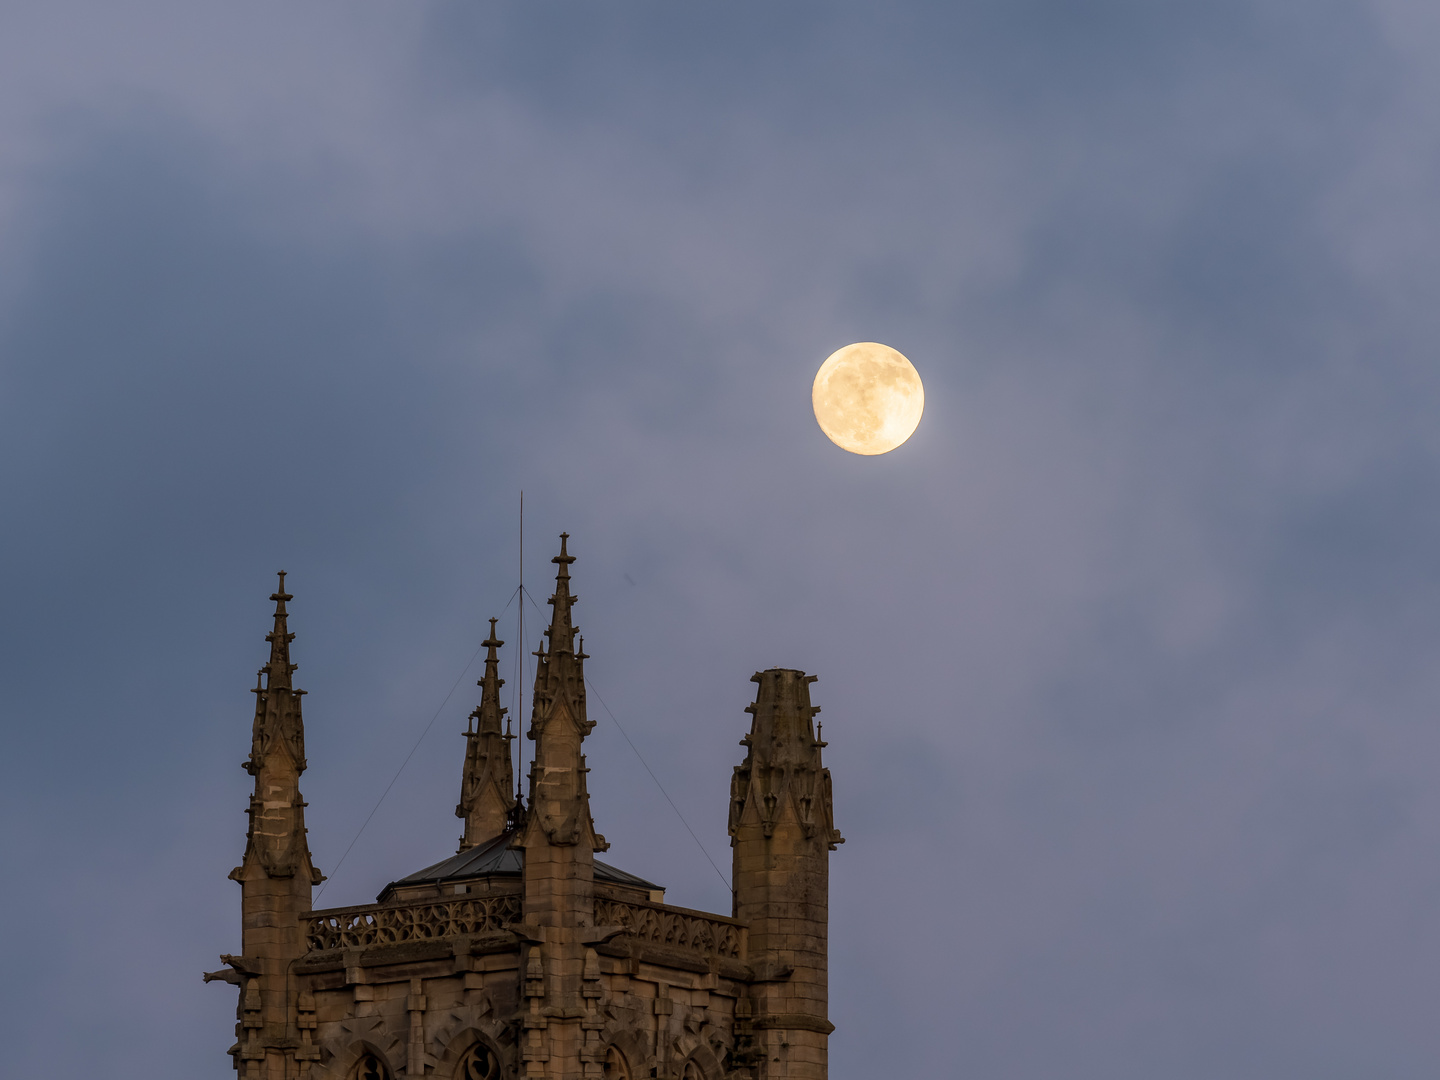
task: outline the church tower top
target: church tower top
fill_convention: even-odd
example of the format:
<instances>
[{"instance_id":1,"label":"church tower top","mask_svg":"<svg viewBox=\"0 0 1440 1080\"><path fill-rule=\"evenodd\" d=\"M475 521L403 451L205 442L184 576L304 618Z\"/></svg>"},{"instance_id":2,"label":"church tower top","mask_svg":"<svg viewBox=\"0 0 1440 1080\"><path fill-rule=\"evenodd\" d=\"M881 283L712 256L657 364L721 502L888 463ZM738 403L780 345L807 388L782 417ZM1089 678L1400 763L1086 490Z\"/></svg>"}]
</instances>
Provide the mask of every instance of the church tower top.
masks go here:
<instances>
[{"instance_id":1,"label":"church tower top","mask_svg":"<svg viewBox=\"0 0 1440 1080\"><path fill-rule=\"evenodd\" d=\"M259 673L251 754L245 765L254 778L244 862L230 875L241 884L241 955L222 955L226 970L204 974L238 990L236 1040L229 1052L240 1080L398 1080L402 1077L474 1077L489 1080L637 1080L826 1080L828 1057L828 858L841 836L833 827L832 792L807 674L782 667L757 673L744 760L733 772L730 805L733 907L729 916L672 906L656 884L598 861L606 846L590 815L584 742L596 725L586 716L585 652L573 616L568 535L561 535L550 623L538 651L528 736L534 743L525 807L514 792L509 723L500 702L500 640L491 619L479 703L469 718L459 814L466 824L460 852L388 885L373 904L312 911L311 888L322 880L309 853L299 781L305 768L302 693L294 687L284 574L280 575L267 659Z\"/></svg>"}]
</instances>

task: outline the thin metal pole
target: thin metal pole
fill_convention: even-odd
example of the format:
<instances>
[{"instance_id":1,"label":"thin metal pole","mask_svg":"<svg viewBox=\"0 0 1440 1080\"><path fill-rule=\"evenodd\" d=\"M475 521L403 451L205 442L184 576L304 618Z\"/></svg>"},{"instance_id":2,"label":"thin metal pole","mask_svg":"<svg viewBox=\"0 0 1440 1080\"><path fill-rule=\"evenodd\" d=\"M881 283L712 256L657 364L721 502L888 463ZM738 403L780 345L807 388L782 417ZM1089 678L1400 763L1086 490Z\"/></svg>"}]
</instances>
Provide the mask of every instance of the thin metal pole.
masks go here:
<instances>
[{"instance_id":1,"label":"thin metal pole","mask_svg":"<svg viewBox=\"0 0 1440 1080\"><path fill-rule=\"evenodd\" d=\"M520 493L519 538L519 590L521 598L517 613L517 658L519 662L519 676L517 690L517 714L516 718L517 738L517 803L523 798L523 741L524 737L523 698L525 666L526 641L524 631L524 613L523 556L524 532L523 528L524 502L523 488Z\"/></svg>"}]
</instances>

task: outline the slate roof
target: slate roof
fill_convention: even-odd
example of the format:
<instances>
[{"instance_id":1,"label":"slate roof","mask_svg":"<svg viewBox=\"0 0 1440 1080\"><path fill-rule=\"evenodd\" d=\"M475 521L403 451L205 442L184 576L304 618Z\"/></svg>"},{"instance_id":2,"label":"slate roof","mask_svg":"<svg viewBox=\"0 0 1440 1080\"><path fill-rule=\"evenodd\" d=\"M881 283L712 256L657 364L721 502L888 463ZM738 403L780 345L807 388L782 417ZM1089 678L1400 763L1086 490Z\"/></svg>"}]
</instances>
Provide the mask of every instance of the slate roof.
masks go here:
<instances>
[{"instance_id":1,"label":"slate roof","mask_svg":"<svg viewBox=\"0 0 1440 1080\"><path fill-rule=\"evenodd\" d=\"M520 876L523 870L524 850L509 846L517 831L512 829L494 838L391 883L389 887L446 882L485 876ZM663 887L595 859L594 864L594 880L657 891Z\"/></svg>"}]
</instances>

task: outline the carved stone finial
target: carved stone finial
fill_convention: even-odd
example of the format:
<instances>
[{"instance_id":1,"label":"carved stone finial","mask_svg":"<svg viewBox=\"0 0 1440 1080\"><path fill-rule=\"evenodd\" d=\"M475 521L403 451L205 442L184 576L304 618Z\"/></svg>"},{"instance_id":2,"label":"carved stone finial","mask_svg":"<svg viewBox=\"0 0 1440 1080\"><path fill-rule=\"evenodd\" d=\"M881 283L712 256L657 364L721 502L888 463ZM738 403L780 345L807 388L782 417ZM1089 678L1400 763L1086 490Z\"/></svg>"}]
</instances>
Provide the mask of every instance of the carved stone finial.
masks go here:
<instances>
[{"instance_id":1,"label":"carved stone finial","mask_svg":"<svg viewBox=\"0 0 1440 1080\"><path fill-rule=\"evenodd\" d=\"M295 635L288 632L286 602L294 598L284 588L285 571L278 571L279 589L269 597L276 605L273 631L265 637L271 645L270 659L262 670L267 676L267 686L290 688L291 676L298 667L290 662L289 645Z\"/></svg>"}]
</instances>

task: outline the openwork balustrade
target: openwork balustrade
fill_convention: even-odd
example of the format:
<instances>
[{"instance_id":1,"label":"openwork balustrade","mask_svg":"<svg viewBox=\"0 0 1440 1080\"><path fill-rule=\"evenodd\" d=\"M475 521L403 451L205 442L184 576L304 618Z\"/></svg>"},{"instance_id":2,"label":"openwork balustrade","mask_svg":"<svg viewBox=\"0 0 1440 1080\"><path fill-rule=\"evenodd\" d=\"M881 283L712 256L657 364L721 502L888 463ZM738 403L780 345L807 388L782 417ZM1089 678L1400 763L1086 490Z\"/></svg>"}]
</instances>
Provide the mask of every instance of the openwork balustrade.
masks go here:
<instances>
[{"instance_id":1,"label":"openwork balustrade","mask_svg":"<svg viewBox=\"0 0 1440 1080\"><path fill-rule=\"evenodd\" d=\"M629 933L643 940L690 950L704 955L740 959L742 951L742 932L740 926L731 921L682 912L663 907L601 899L596 899L595 920L598 926L621 926Z\"/></svg>"},{"instance_id":2,"label":"openwork balustrade","mask_svg":"<svg viewBox=\"0 0 1440 1080\"><path fill-rule=\"evenodd\" d=\"M307 945L311 952L458 937L505 929L522 921L522 898L513 895L459 898L394 906L384 905L337 909L315 914L306 920ZM740 959L743 951L742 927L732 921L648 904L596 899L595 923L602 926L619 926L641 940L693 951L703 955Z\"/></svg>"},{"instance_id":3,"label":"openwork balustrade","mask_svg":"<svg viewBox=\"0 0 1440 1080\"><path fill-rule=\"evenodd\" d=\"M402 906L379 906L339 909L314 916L307 920L307 942L310 950L315 951L448 938L500 930L522 920L522 901L519 894L425 902Z\"/></svg>"}]
</instances>

